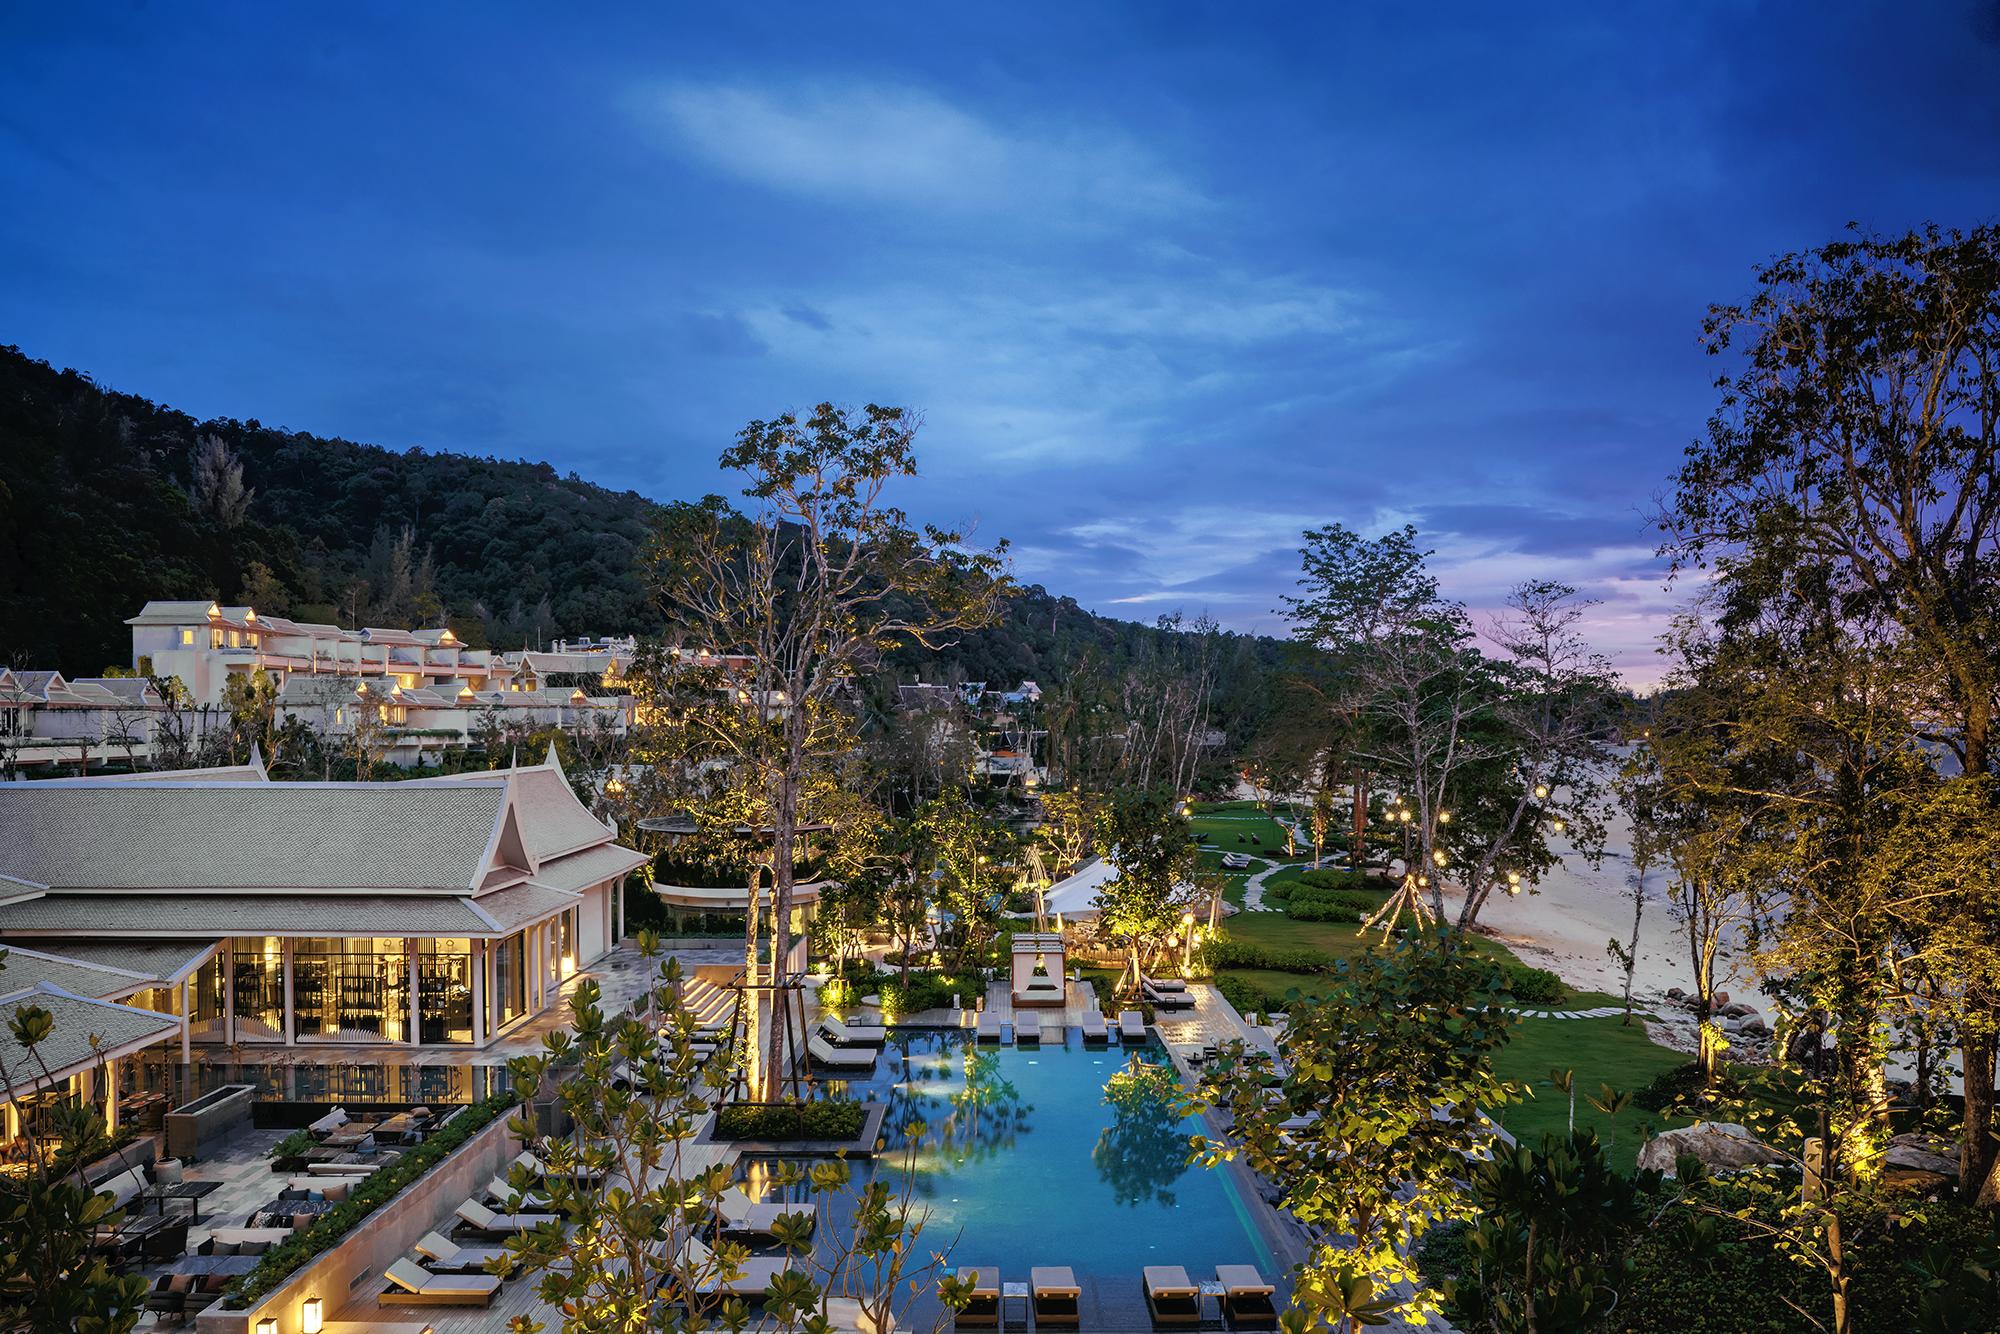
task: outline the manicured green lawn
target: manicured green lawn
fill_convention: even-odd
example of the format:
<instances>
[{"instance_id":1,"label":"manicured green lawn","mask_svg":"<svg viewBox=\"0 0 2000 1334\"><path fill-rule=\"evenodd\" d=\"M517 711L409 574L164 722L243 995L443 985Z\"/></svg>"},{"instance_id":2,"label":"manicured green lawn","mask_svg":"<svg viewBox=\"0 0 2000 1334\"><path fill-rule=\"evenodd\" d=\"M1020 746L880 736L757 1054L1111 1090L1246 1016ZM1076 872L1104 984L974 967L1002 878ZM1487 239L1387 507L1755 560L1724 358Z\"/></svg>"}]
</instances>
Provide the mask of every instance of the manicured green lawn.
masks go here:
<instances>
[{"instance_id":1,"label":"manicured green lawn","mask_svg":"<svg viewBox=\"0 0 2000 1334\"><path fill-rule=\"evenodd\" d=\"M1551 1070L1573 1070L1576 1076L1576 1125L1595 1129L1615 1164L1630 1169L1649 1128L1657 1128L1662 1118L1633 1105L1613 1119L1589 1104L1586 1095L1600 1095L1602 1084L1620 1092L1635 1093L1660 1073L1685 1063L1688 1056L1651 1043L1638 1020L1628 1027L1617 1018L1577 1020L1524 1020L1513 1030L1510 1042L1495 1058L1495 1072L1503 1078L1527 1084L1535 1096L1501 1110L1497 1118L1514 1136L1532 1145L1545 1133L1566 1134L1569 1122L1568 1097L1550 1080Z\"/></svg>"}]
</instances>

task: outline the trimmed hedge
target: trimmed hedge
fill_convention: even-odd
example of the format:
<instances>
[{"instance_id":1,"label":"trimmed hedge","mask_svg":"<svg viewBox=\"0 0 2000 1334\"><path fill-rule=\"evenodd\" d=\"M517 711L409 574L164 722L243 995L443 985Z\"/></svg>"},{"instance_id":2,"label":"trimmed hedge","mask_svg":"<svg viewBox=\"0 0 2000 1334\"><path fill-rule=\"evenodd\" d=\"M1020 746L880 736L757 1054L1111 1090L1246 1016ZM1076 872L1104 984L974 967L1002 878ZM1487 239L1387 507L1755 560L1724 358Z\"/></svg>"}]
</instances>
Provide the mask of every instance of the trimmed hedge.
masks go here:
<instances>
[{"instance_id":1,"label":"trimmed hedge","mask_svg":"<svg viewBox=\"0 0 2000 1334\"><path fill-rule=\"evenodd\" d=\"M264 1253L257 1266L230 1286L224 1304L236 1309L262 1296L321 1253L329 1249L372 1212L400 1192L494 1120L509 1113L519 1101L512 1093L493 1095L464 1109L445 1127L402 1155L396 1162L373 1173L342 1202Z\"/></svg>"},{"instance_id":2,"label":"trimmed hedge","mask_svg":"<svg viewBox=\"0 0 2000 1334\"><path fill-rule=\"evenodd\" d=\"M1516 1001L1531 1004L1559 1004L1565 1001L1570 993L1567 985L1552 971L1519 964L1504 964L1504 970L1508 989Z\"/></svg>"},{"instance_id":3,"label":"trimmed hedge","mask_svg":"<svg viewBox=\"0 0 2000 1334\"><path fill-rule=\"evenodd\" d=\"M844 1098L807 1101L793 1100L776 1104L726 1104L719 1109L713 1137L718 1140L798 1141L819 1140L837 1141L852 1140L859 1135L866 1118L864 1105Z\"/></svg>"},{"instance_id":4,"label":"trimmed hedge","mask_svg":"<svg viewBox=\"0 0 2000 1334\"><path fill-rule=\"evenodd\" d=\"M1271 949L1250 943L1225 938L1206 943L1201 949L1201 959L1210 972L1228 968L1251 968L1307 974L1329 972L1335 963L1330 956L1311 949Z\"/></svg>"}]
</instances>

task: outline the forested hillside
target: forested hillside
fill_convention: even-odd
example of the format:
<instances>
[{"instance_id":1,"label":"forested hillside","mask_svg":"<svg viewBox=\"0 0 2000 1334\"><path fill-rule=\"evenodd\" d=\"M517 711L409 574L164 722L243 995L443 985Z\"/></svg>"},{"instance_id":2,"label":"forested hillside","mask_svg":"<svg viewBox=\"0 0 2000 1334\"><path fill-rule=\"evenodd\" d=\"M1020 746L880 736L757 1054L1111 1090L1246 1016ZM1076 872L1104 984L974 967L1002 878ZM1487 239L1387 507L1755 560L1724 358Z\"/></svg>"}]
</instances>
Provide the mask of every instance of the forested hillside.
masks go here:
<instances>
[{"instance_id":1,"label":"forested hillside","mask_svg":"<svg viewBox=\"0 0 2000 1334\"><path fill-rule=\"evenodd\" d=\"M0 660L88 675L129 658L129 632L122 622L148 598L214 597L304 619L348 625L448 621L469 642L512 648L562 635L654 632L661 624L638 565L658 506L638 493L609 491L544 464L375 447L228 419L201 421L136 396L104 390L76 371L58 371L9 347L0 348ZM1004 622L934 654L889 664L899 676L1058 684L1083 671L1109 690L1131 672L1182 657L1187 636L1095 615L1068 599L1031 587L1010 602ZM1254 709L1252 681L1274 660L1274 642L1218 635L1217 724L1240 738Z\"/></svg>"}]
</instances>

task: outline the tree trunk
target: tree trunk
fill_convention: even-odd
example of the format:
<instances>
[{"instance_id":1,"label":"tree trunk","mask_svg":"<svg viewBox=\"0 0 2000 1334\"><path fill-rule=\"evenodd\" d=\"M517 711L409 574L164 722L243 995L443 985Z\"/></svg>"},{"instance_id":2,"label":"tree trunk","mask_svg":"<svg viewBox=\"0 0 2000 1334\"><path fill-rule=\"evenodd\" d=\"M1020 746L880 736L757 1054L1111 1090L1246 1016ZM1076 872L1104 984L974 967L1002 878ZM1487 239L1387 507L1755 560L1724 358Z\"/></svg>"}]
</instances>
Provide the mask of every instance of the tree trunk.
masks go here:
<instances>
[{"instance_id":1,"label":"tree trunk","mask_svg":"<svg viewBox=\"0 0 2000 1334\"><path fill-rule=\"evenodd\" d=\"M790 982L787 966L791 941L790 916L793 894L793 860L797 819L797 784L792 775L802 770L802 764L780 777L778 796L773 812L773 904L771 985L773 1001L773 1017L768 1043L769 1058L764 1076L766 1102L779 1100L791 1053L787 1042L790 1014L787 989Z\"/></svg>"},{"instance_id":2,"label":"tree trunk","mask_svg":"<svg viewBox=\"0 0 2000 1334\"><path fill-rule=\"evenodd\" d=\"M1354 775L1353 792L1353 822L1350 861L1351 870L1358 876L1365 874L1365 841L1367 825L1367 773L1358 769Z\"/></svg>"},{"instance_id":3,"label":"tree trunk","mask_svg":"<svg viewBox=\"0 0 2000 1334\"><path fill-rule=\"evenodd\" d=\"M1964 1074L1964 1117L1961 1144L1961 1190L1969 1197L1977 1197L1988 1204L2000 1208L2000 1185L1995 1182L1996 1146L1991 1134L1995 1100L1994 1095L1995 1037L1990 1033L1975 1031L1978 1025L1972 1025L1961 1039L1961 1052Z\"/></svg>"}]
</instances>

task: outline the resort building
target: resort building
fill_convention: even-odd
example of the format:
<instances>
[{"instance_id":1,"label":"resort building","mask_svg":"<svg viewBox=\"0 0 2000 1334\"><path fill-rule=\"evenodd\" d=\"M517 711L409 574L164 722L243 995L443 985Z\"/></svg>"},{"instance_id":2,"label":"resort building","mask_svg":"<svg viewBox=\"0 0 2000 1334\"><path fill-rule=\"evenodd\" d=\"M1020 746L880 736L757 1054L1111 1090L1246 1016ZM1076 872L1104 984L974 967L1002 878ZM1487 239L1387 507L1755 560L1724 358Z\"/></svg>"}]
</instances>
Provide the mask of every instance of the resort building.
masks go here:
<instances>
[{"instance_id":1,"label":"resort building","mask_svg":"<svg viewBox=\"0 0 2000 1334\"><path fill-rule=\"evenodd\" d=\"M391 783L271 782L259 763L230 768L0 785L0 946L10 951L0 981L12 994L0 1007L57 1001L84 1030L120 1035L115 1058L148 1045L177 1043L182 1061L202 1045L288 1047L329 1043L478 1050L554 1004L561 982L610 951L623 934L623 880L648 858L626 847L577 800L552 754L537 766Z\"/></svg>"},{"instance_id":2,"label":"resort building","mask_svg":"<svg viewBox=\"0 0 2000 1334\"><path fill-rule=\"evenodd\" d=\"M29 771L62 765L139 764L150 758L154 718L163 701L145 678L66 678L57 670L15 671L0 666L0 779L11 769Z\"/></svg>"},{"instance_id":3,"label":"resort building","mask_svg":"<svg viewBox=\"0 0 2000 1334\"><path fill-rule=\"evenodd\" d=\"M151 601L132 619L132 667L143 675L179 679L187 698L177 703L154 699L155 709L184 704L200 717L220 713L231 681L261 671L276 690L279 716L297 718L329 737L344 738L369 727L385 761L407 767L496 730L518 726L603 730L621 736L631 724L631 702L620 683L637 645L633 640L590 641L574 652L509 654L465 646L448 627L413 630L374 626L352 631L203 601Z\"/></svg>"}]
</instances>

